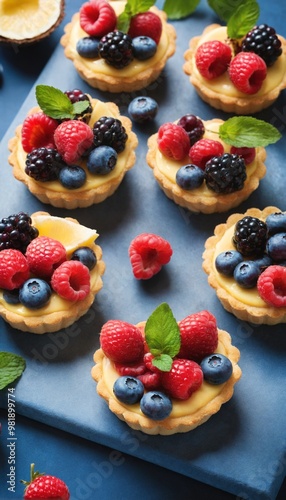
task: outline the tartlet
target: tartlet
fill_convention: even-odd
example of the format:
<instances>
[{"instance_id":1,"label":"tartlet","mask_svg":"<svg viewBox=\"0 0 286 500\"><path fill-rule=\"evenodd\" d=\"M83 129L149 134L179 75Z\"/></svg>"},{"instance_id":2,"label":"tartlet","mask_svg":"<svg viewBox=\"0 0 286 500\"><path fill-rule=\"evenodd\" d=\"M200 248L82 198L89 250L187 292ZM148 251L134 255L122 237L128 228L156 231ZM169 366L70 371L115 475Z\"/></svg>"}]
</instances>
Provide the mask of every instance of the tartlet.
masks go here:
<instances>
[{"instance_id":1,"label":"tartlet","mask_svg":"<svg viewBox=\"0 0 286 500\"><path fill-rule=\"evenodd\" d=\"M76 50L76 46L79 39L88 35L80 26L79 19L79 13L74 14L72 20L65 28L65 33L61 39L61 43L64 48L65 56L72 61L76 70L82 79L87 82L90 86L105 91L114 93L123 92L132 92L146 87L158 78L166 64L168 59L175 53L176 45L176 33L174 27L167 22L167 15L163 12L154 6L149 9L159 16L162 22L162 34L155 55L146 61L134 60L125 68L117 69L105 63L103 59L99 58L95 59L89 59L81 57ZM109 1L118 16L123 11L126 3L125 1Z\"/></svg>"},{"instance_id":2,"label":"tartlet","mask_svg":"<svg viewBox=\"0 0 286 500\"><path fill-rule=\"evenodd\" d=\"M183 66L184 72L190 76L190 81L196 90L199 96L212 107L231 113L242 114L252 114L270 106L278 97L281 91L286 88L286 39L279 35L282 46L282 54L271 67L267 67L267 75L259 91L253 95L248 95L235 88L230 80L227 72L212 80L208 80L201 75L197 68L195 61L195 56L197 48L203 43L212 40L227 41L227 28L218 24L213 24L206 27L202 34L194 37L190 40L188 50L184 53L185 62Z\"/></svg>"}]
</instances>

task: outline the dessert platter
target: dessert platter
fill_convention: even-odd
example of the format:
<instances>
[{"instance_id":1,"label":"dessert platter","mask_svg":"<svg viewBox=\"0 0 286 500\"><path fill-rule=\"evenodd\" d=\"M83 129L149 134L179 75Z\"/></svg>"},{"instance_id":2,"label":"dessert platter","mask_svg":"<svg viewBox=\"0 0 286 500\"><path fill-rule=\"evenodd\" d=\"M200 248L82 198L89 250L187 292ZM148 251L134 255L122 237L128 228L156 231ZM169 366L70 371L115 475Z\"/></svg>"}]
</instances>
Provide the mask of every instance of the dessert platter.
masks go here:
<instances>
[{"instance_id":1,"label":"dessert platter","mask_svg":"<svg viewBox=\"0 0 286 500\"><path fill-rule=\"evenodd\" d=\"M16 384L18 413L22 415L97 443L161 466L225 491L238 497L256 500L275 500L285 476L286 431L285 426L286 398L282 389L286 375L286 352L285 317L279 322L253 322L247 317L240 318L223 306L212 284L208 282L209 267L203 268L203 257L207 240L214 237L215 228L225 224L233 213L244 215L250 208L256 216L269 206L286 212L284 159L286 154L285 119L281 110L285 109L286 96L283 90L275 102L255 116L280 130L282 139L265 147L258 145L260 168L259 181L236 206L232 204L224 210L191 210L164 194L147 161L149 138L156 134L163 123L173 123L188 113L201 117L204 123L225 122L232 116L206 103L197 93L183 69L184 55L191 35L199 36L206 26L219 21L207 5L200 5L200 11L185 19L170 22L179 35L175 54L168 62L157 80L143 90L126 93L106 92L90 86L78 73L60 43L15 117L0 144L2 193L0 203L0 218L24 211L30 215L42 213L65 220L71 218L76 225L96 231L101 285L96 291L94 299L82 316L63 328L37 335L29 331L22 331L1 317L1 350L14 352L26 358L26 369ZM159 103L156 119L143 124L132 122L132 130L138 141L135 161L113 193L98 203L73 208L42 201L22 182L14 178L7 145L32 108L36 106L35 87L44 84L62 90L80 89L94 100L116 105L121 117L128 117L128 105L135 96L149 95ZM211 390L210 405L198 404L209 409L196 419L186 422L179 411L179 422L170 426L166 418L150 426L150 418L141 421L131 418L125 404L118 404L110 388L109 376L101 374L109 370L109 361L102 339L102 331L110 321L128 322L138 332L143 345L143 330L148 345L147 325L154 311L163 304L168 305L179 324L191 315L204 311L216 320L218 341L210 353L230 356L233 367L232 378ZM172 247L162 267L151 277L133 274L134 255L131 251L131 244L141 234L158 235ZM285 33L281 6L262 1L260 21L273 22L278 33ZM0 391L0 406L6 408L7 396L5 391ZM199 388L189 399L202 400ZM118 375L111 368L111 379ZM157 2L159 9L164 2Z\"/></svg>"}]
</instances>

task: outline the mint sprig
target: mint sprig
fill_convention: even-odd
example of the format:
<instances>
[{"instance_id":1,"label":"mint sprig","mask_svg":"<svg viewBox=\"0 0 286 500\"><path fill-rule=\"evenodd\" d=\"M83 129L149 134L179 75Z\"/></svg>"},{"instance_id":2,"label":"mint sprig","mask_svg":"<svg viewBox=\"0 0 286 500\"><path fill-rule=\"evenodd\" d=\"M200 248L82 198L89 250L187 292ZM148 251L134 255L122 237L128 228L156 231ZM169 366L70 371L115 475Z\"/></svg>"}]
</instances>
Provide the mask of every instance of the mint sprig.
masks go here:
<instances>
[{"instance_id":1,"label":"mint sprig","mask_svg":"<svg viewBox=\"0 0 286 500\"><path fill-rule=\"evenodd\" d=\"M200 2L200 0L165 0L163 8L169 18L174 20L184 18L188 16L193 13Z\"/></svg>"},{"instance_id":2,"label":"mint sprig","mask_svg":"<svg viewBox=\"0 0 286 500\"><path fill-rule=\"evenodd\" d=\"M20 356L13 353L7 352L0 352L0 390L1 390L13 382L22 375L23 371L25 370L26 364L25 360Z\"/></svg>"},{"instance_id":3,"label":"mint sprig","mask_svg":"<svg viewBox=\"0 0 286 500\"><path fill-rule=\"evenodd\" d=\"M236 9L228 20L227 25L227 34L230 39L239 39L245 36L253 27L256 23L259 17L260 11L259 5L256 0L248 0L240 4Z\"/></svg>"},{"instance_id":4,"label":"mint sprig","mask_svg":"<svg viewBox=\"0 0 286 500\"><path fill-rule=\"evenodd\" d=\"M156 367L162 371L170 371L173 359L178 353L180 349L180 331L176 320L171 309L167 303L161 303L148 318L145 327L145 336L150 352L154 356L153 363Z\"/></svg>"},{"instance_id":5,"label":"mint sprig","mask_svg":"<svg viewBox=\"0 0 286 500\"><path fill-rule=\"evenodd\" d=\"M272 125L262 120L247 116L235 116L225 121L219 128L219 137L226 143L238 147L257 147L261 146L264 147L270 144L276 143L282 136L280 132Z\"/></svg>"},{"instance_id":6,"label":"mint sprig","mask_svg":"<svg viewBox=\"0 0 286 500\"><path fill-rule=\"evenodd\" d=\"M89 104L88 100L81 101L74 103L72 103L66 94L59 89L52 86L44 85L37 85L35 91L37 101L39 106L46 115L54 119L73 119L77 115L82 113L88 108Z\"/></svg>"},{"instance_id":7,"label":"mint sprig","mask_svg":"<svg viewBox=\"0 0 286 500\"><path fill-rule=\"evenodd\" d=\"M151 8L154 5L156 0L128 0L126 4L123 12L118 16L117 23L117 29L125 33L128 31L130 25L131 17L136 15L136 14L145 12Z\"/></svg>"}]
</instances>

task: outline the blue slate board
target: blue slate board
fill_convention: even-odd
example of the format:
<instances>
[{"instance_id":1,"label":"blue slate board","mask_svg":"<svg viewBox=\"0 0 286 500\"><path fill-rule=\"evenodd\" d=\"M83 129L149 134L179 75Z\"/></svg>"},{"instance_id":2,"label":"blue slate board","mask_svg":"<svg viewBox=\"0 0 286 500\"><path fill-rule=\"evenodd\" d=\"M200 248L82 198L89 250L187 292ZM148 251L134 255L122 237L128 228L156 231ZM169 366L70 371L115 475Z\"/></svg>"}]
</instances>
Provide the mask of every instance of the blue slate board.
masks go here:
<instances>
[{"instance_id":1,"label":"blue slate board","mask_svg":"<svg viewBox=\"0 0 286 500\"><path fill-rule=\"evenodd\" d=\"M0 217L22 210L30 212L45 209L53 215L76 217L82 224L97 228L106 266L103 288L87 315L65 331L38 336L14 330L1 319L0 349L19 353L27 359L27 369L16 386L17 410L20 414L175 471L241 497L263 500L275 498L285 476L286 433L285 426L286 398L283 388L286 375L286 344L285 325L271 327L255 326L239 321L223 309L209 285L201 266L205 240L212 234L215 226L225 221L229 214L195 215L175 205L160 190L146 161L147 139L163 122L176 120L188 111L209 120L214 117L225 118L229 116L213 109L199 99L182 70L183 58L190 37L199 34L205 26L218 20L204 1L192 17L174 23L178 36L178 49L158 80L146 90L129 94L108 94L92 89L78 77L71 62L64 58L62 46L58 46L37 82L52 85L65 90L77 87L104 101L113 100L125 115L131 98L146 93L158 101L160 109L155 122L147 126L133 125L139 139L136 166L129 172L117 192L102 204L85 209L70 211L43 205L20 183L14 180L8 161L7 144L17 124L22 122L28 110L36 103L33 88L0 144L1 172ZM103 323L112 317L135 323L146 319L156 306L163 301L168 302L177 319L206 308L216 315L219 327L228 330L241 351L242 379L236 387L234 398L204 425L187 434L166 437L146 435L133 431L111 413L106 404L96 393L96 386L90 375L93 354L98 346L98 334ZM149 282L138 282L133 278L128 257L128 247L132 238L142 231L157 233L169 240L174 251L170 264ZM254 194L238 208L242 214L249 207L263 208L274 204L286 211L284 161L286 153L285 135L279 144L267 147L267 174ZM274 25L279 33L286 35L284 23L286 8L282 1L270 4L262 1L260 21ZM272 123L285 134L286 95L284 91L274 105L256 116ZM1 393L0 406L5 408L7 404L6 393Z\"/></svg>"}]
</instances>

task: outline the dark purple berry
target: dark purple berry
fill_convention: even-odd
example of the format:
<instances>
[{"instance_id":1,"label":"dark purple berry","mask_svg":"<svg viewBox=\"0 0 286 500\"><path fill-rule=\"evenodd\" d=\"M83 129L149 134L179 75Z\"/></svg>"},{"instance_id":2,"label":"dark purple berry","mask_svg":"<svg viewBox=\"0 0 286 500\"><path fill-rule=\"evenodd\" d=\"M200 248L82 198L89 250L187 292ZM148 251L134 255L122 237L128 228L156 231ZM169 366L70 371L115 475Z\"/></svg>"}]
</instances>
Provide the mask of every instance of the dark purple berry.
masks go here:
<instances>
[{"instance_id":1,"label":"dark purple berry","mask_svg":"<svg viewBox=\"0 0 286 500\"><path fill-rule=\"evenodd\" d=\"M191 146L196 142L203 137L205 130L204 124L203 123L201 119L196 116L192 114L187 114L180 118L180 119L177 124L185 129L189 136L190 140L190 144Z\"/></svg>"},{"instance_id":2,"label":"dark purple berry","mask_svg":"<svg viewBox=\"0 0 286 500\"><path fill-rule=\"evenodd\" d=\"M271 27L266 24L262 24L254 27L245 37L242 43L241 50L247 52L253 52L262 58L265 62L268 67L273 65L276 60L282 53L281 41L279 39L274 28Z\"/></svg>"},{"instance_id":3,"label":"dark purple berry","mask_svg":"<svg viewBox=\"0 0 286 500\"><path fill-rule=\"evenodd\" d=\"M118 69L124 68L126 66L130 64L134 57L133 52L133 47L132 38L127 34L120 31L113 31L103 36L100 41L99 46L99 53L100 57L104 59L108 64Z\"/></svg>"}]
</instances>

